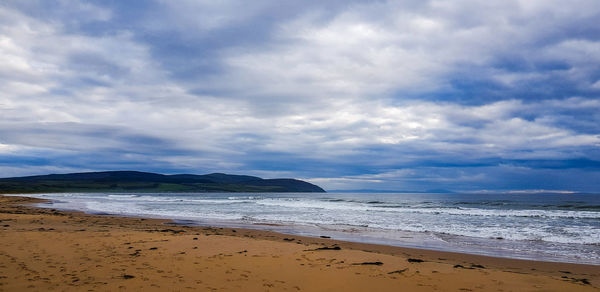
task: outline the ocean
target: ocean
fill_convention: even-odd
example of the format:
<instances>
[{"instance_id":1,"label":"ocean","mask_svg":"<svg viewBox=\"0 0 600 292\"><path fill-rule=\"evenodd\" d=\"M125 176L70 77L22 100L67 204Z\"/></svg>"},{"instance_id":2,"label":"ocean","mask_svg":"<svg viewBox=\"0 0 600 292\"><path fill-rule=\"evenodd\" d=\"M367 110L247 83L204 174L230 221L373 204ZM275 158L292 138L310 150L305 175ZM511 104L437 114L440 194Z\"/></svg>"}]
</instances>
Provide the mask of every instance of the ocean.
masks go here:
<instances>
[{"instance_id":1,"label":"ocean","mask_svg":"<svg viewBox=\"0 0 600 292\"><path fill-rule=\"evenodd\" d=\"M178 223L226 227L263 229L298 235L317 236L329 236L333 239L514 258L591 264L600 266L600 194L546 194L542 193L496 194L418 194L396 193L374 194L354 193L173 193L137 194L88 193L70 193L66 194L44 194L26 195L53 200L40 206L66 210L78 210L91 213L176 219Z\"/></svg>"}]
</instances>

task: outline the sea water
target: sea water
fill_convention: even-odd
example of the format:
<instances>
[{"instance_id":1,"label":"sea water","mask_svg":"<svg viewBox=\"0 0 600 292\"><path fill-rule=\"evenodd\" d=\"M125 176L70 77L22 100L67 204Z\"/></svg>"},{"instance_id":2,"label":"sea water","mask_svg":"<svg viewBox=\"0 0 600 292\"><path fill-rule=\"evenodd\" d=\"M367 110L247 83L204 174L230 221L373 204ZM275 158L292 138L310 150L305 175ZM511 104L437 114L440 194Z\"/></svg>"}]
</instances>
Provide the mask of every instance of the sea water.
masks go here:
<instances>
[{"instance_id":1,"label":"sea water","mask_svg":"<svg viewBox=\"0 0 600 292\"><path fill-rule=\"evenodd\" d=\"M175 219L186 224L265 229L291 234L314 236L329 236L335 239L515 258L592 264L600 266L600 194L545 194L541 193L497 194L422 194L388 193L383 194L345 193L163 193L148 194L70 193L27 195L53 200L42 206L68 210L80 210L85 212Z\"/></svg>"}]
</instances>

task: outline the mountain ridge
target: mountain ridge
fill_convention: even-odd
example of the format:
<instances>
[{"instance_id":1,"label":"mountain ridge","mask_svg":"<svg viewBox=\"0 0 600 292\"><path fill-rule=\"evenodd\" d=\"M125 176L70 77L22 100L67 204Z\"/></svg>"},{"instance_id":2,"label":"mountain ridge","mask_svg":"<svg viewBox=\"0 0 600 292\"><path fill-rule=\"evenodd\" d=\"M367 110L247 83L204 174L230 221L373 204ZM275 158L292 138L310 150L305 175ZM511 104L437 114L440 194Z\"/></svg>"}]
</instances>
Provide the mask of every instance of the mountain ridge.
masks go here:
<instances>
[{"instance_id":1,"label":"mountain ridge","mask_svg":"<svg viewBox=\"0 0 600 292\"><path fill-rule=\"evenodd\" d=\"M213 173L201 175L193 174L173 174L169 175L156 173L136 171L101 171L97 172L87 172L60 174L37 175L31 176L0 178L0 193L28 193L51 192L326 192L318 186L301 180L289 178L265 179L259 177L246 175L236 175L221 173Z\"/></svg>"}]
</instances>

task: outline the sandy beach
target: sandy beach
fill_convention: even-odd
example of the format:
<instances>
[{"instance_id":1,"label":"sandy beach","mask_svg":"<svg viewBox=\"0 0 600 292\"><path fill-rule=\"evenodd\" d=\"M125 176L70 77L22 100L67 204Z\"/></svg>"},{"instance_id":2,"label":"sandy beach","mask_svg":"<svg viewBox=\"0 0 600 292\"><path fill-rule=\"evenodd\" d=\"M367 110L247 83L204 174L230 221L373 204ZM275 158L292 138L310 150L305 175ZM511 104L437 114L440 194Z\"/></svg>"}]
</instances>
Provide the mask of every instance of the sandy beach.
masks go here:
<instances>
[{"instance_id":1,"label":"sandy beach","mask_svg":"<svg viewBox=\"0 0 600 292\"><path fill-rule=\"evenodd\" d=\"M176 225L168 220L105 216L38 208L29 205L43 200L29 198L0 196L0 291L182 291L186 290L263 291L600 291L600 266L519 260L338 241L327 238L311 238L256 230L198 227Z\"/></svg>"}]
</instances>

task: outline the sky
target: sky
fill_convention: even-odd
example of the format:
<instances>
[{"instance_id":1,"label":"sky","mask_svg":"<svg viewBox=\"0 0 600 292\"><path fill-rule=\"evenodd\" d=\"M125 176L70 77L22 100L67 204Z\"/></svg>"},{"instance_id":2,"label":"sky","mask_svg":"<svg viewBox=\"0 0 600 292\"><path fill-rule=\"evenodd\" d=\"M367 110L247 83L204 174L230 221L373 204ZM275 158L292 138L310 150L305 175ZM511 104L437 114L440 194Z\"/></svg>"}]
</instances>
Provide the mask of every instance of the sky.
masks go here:
<instances>
[{"instance_id":1,"label":"sky","mask_svg":"<svg viewBox=\"0 0 600 292\"><path fill-rule=\"evenodd\" d=\"M51 1L5 0L0 3L0 177L107 170L138 170L169 174L218 172L255 175L267 178L290 177L307 180L328 190L471 191L551 190L600 192L600 25L600 6L596 0L555 1L551 0L457 1L277 1L273 0L173 1Z\"/></svg>"}]
</instances>

